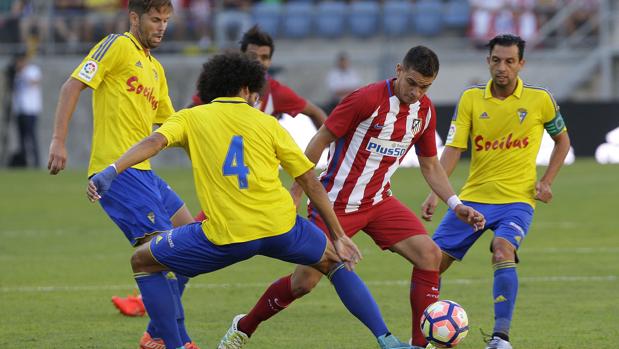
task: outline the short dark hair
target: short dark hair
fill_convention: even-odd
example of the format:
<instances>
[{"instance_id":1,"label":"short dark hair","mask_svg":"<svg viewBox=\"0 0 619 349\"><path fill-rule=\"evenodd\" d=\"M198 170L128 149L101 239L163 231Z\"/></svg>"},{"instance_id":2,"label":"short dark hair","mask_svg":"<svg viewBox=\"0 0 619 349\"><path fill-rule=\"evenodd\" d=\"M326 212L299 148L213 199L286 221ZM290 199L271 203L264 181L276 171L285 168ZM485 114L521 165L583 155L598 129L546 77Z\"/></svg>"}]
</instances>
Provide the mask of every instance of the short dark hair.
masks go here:
<instances>
[{"instance_id":1,"label":"short dark hair","mask_svg":"<svg viewBox=\"0 0 619 349\"><path fill-rule=\"evenodd\" d=\"M427 77L433 77L437 75L439 70L439 61L436 53L427 47L423 46L415 46L408 51L403 60L402 64L405 70L412 69Z\"/></svg>"},{"instance_id":2,"label":"short dark hair","mask_svg":"<svg viewBox=\"0 0 619 349\"><path fill-rule=\"evenodd\" d=\"M163 8L167 7L171 10L173 10L173 5L171 0L129 0L128 7L129 12L135 12L140 16L148 12L152 9L160 10Z\"/></svg>"},{"instance_id":3,"label":"short dark hair","mask_svg":"<svg viewBox=\"0 0 619 349\"><path fill-rule=\"evenodd\" d=\"M517 45L518 49L519 60L522 60L524 56L524 51L526 43L522 38L516 35L510 34L500 34L491 39L486 46L489 50L489 54L491 54L493 49L496 45L509 47L510 46Z\"/></svg>"},{"instance_id":4,"label":"short dark hair","mask_svg":"<svg viewBox=\"0 0 619 349\"><path fill-rule=\"evenodd\" d=\"M261 64L256 60L251 59L244 54L236 52L227 52L229 53L219 54L213 57L203 65L202 71L198 79L197 88L200 99L205 103L209 103L216 98L221 97L230 97L237 96L242 88L247 87L251 93L255 93L260 92L265 83L265 71Z\"/></svg>"},{"instance_id":5,"label":"short dark hair","mask_svg":"<svg viewBox=\"0 0 619 349\"><path fill-rule=\"evenodd\" d=\"M270 57L272 57L274 52L274 42L271 36L267 33L261 30L258 25L254 25L254 26L244 33L242 38L240 41L241 51L245 53L249 44L253 44L259 46L269 46L271 50Z\"/></svg>"}]
</instances>

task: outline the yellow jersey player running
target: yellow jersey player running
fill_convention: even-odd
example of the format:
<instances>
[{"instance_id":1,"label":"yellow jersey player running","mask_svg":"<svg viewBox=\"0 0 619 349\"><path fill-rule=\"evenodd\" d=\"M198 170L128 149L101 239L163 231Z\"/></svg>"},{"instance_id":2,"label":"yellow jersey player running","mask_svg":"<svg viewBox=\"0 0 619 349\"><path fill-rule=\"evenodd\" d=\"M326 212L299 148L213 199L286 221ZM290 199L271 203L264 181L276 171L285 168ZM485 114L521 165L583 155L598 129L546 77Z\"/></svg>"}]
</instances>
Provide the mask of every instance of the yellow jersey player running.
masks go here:
<instances>
[{"instance_id":1,"label":"yellow jersey player running","mask_svg":"<svg viewBox=\"0 0 619 349\"><path fill-rule=\"evenodd\" d=\"M494 271L493 296L494 300L495 324L492 337L488 341L486 349L510 349L509 332L518 286L516 267L518 260L516 253L528 231L532 220L536 200L548 203L552 198L551 186L562 165L570 147L570 142L563 119L551 94L545 89L524 84L518 75L525 63L523 56L525 43L520 37L509 35L499 35L488 42L489 54L487 61L492 79L485 85L475 86L466 90L461 97L453 117L441 162L447 173L451 175L470 138L472 155L469 176L459 196L463 201L483 214L487 220L486 227L494 232L491 248ZM482 234L455 218L454 212L449 209L432 238L443 251L440 273L444 272L454 260L461 260L472 245ZM536 183L536 158L545 128L555 142L549 165L541 179ZM431 219L437 203L437 196L432 192L422 206L422 217L427 220Z\"/></svg>"},{"instance_id":2,"label":"yellow jersey player running","mask_svg":"<svg viewBox=\"0 0 619 349\"><path fill-rule=\"evenodd\" d=\"M151 133L153 125L162 123L174 110L169 96L165 74L161 65L151 54L150 50L160 45L173 10L171 0L131 0L128 5L130 25L130 31L122 34L110 34L93 48L62 86L56 112L54 130L49 152L48 168L53 175L64 169L67 160L66 141L69 123L81 93L87 87L93 89L93 138L88 173L89 177L104 169L134 144ZM137 164L120 176L105 198L100 203L104 210L123 232L133 246L138 246L149 240L155 234L192 221L191 215L181 199L163 180L154 174L148 160ZM183 311L180 298L188 278L169 274L171 296L176 300L178 327L184 341L190 348L197 348L185 331ZM113 297L114 304L126 315L144 315L144 306L138 297L127 299ZM160 335L151 322L139 343L141 348L161 347Z\"/></svg>"},{"instance_id":3,"label":"yellow jersey player running","mask_svg":"<svg viewBox=\"0 0 619 349\"><path fill-rule=\"evenodd\" d=\"M167 348L182 348L182 343L175 332L174 303L165 292L159 292L169 286L160 271L169 270L191 277L215 271L257 255L262 255L288 262L309 265L328 276L347 309L370 329L383 349L410 349L409 345L402 343L390 333L369 290L351 269L362 257L357 247L345 234L332 208L325 191L314 175L314 165L302 152L288 133L281 127L276 119L252 107L265 83L264 69L259 62L239 53L217 55L205 64L198 83L200 96L207 104L180 111L169 118L159 129L126 152L121 158L91 179L87 191L90 200L104 199L126 169L151 157L167 146L181 146L190 154L196 191L201 207L207 214L204 220L168 231L138 247L132 258L132 266L149 315L161 332ZM331 240L314 224L297 215L292 198L279 179L279 165L308 193L331 234ZM250 338L237 330L235 322L219 345L219 349L241 348Z\"/></svg>"}]
</instances>

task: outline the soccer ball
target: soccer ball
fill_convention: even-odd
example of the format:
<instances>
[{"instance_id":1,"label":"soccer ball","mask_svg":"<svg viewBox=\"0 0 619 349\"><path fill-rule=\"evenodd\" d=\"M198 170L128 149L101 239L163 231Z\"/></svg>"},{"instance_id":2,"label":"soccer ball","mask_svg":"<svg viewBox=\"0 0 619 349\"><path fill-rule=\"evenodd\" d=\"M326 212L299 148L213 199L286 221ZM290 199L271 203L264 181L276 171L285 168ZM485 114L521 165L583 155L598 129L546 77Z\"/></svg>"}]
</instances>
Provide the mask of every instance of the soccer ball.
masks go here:
<instances>
[{"instance_id":1,"label":"soccer ball","mask_svg":"<svg viewBox=\"0 0 619 349\"><path fill-rule=\"evenodd\" d=\"M468 318L464 309L458 304L452 301L446 300L442 300L434 303L426 308L421 318L421 329L424 336L428 342L439 348L451 348L456 346L468 333Z\"/></svg>"}]
</instances>

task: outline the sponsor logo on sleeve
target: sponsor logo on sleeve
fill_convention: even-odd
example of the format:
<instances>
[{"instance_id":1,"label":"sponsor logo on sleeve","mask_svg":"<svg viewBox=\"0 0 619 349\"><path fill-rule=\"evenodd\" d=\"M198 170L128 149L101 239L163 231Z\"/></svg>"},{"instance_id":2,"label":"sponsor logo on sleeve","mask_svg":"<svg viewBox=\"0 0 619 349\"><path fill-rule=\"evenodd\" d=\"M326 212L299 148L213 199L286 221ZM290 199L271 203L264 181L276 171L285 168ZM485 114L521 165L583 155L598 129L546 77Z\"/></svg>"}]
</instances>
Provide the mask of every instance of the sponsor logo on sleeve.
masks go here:
<instances>
[{"instance_id":1,"label":"sponsor logo on sleeve","mask_svg":"<svg viewBox=\"0 0 619 349\"><path fill-rule=\"evenodd\" d=\"M85 63L80 71L79 70L78 76L88 82L92 80L98 69L98 64L94 61L90 60L86 62Z\"/></svg>"},{"instance_id":2,"label":"sponsor logo on sleeve","mask_svg":"<svg viewBox=\"0 0 619 349\"><path fill-rule=\"evenodd\" d=\"M451 124L449 130L446 140L446 144L448 144L452 143L456 132L456 126L455 124Z\"/></svg>"}]
</instances>

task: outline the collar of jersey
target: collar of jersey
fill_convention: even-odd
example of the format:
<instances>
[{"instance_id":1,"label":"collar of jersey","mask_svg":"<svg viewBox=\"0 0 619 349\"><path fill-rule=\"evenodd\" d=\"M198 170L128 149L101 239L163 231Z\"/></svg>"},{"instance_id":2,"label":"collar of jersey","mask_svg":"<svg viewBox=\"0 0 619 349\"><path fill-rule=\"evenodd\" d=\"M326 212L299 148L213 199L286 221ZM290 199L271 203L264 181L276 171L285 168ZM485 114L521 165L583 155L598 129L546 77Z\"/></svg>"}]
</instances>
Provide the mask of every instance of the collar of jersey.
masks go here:
<instances>
[{"instance_id":1,"label":"collar of jersey","mask_svg":"<svg viewBox=\"0 0 619 349\"><path fill-rule=\"evenodd\" d=\"M146 56L144 49L140 43L131 32L125 32L124 35L128 37L140 52ZM150 56L149 54L148 56Z\"/></svg>"},{"instance_id":2,"label":"collar of jersey","mask_svg":"<svg viewBox=\"0 0 619 349\"><path fill-rule=\"evenodd\" d=\"M247 103L247 101L241 97L219 97L215 99L210 103L218 102L225 103Z\"/></svg>"},{"instance_id":3,"label":"collar of jersey","mask_svg":"<svg viewBox=\"0 0 619 349\"><path fill-rule=\"evenodd\" d=\"M514 96L519 99L520 99L523 91L524 85L522 80L518 77L517 80L517 84L516 88L512 94ZM492 79L490 79L487 84L485 90L484 97L485 99L489 99L493 98L491 90Z\"/></svg>"}]
</instances>

